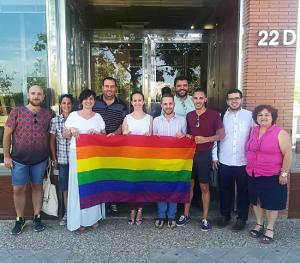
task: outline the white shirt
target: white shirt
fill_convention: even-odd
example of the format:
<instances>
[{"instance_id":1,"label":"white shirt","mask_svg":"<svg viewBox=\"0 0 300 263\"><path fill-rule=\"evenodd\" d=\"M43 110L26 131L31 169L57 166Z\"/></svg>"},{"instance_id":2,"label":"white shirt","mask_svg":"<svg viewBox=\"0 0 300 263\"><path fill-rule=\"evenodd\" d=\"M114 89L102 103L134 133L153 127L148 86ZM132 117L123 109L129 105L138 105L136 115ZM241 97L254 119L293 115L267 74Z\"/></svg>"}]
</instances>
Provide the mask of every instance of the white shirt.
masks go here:
<instances>
[{"instance_id":1,"label":"white shirt","mask_svg":"<svg viewBox=\"0 0 300 263\"><path fill-rule=\"evenodd\" d=\"M246 159L246 144L249 138L251 130L255 125L252 116L252 112L241 108L238 112L232 113L228 110L226 111L224 116L223 121L225 132L225 138L219 142L219 160L222 164L230 166L242 166L247 164Z\"/></svg>"},{"instance_id":2,"label":"white shirt","mask_svg":"<svg viewBox=\"0 0 300 263\"><path fill-rule=\"evenodd\" d=\"M90 119L86 119L79 115L77 111L75 111L70 113L70 114L65 122L65 127L68 128L75 128L79 130L79 133L83 133L82 134L86 133L91 129L93 129L99 132L105 129L105 124L101 115L97 113L94 114ZM72 135L70 147L75 149L76 145L76 140Z\"/></svg>"},{"instance_id":3,"label":"white shirt","mask_svg":"<svg viewBox=\"0 0 300 263\"><path fill-rule=\"evenodd\" d=\"M174 115L171 119L167 120L164 115L159 116L155 118L154 117L153 126L153 135L170 136L176 136L177 133L180 133L184 135L186 134L186 119L183 117L176 114L174 114Z\"/></svg>"},{"instance_id":4,"label":"white shirt","mask_svg":"<svg viewBox=\"0 0 300 263\"><path fill-rule=\"evenodd\" d=\"M126 115L126 119L128 127L128 131L133 135L145 135L145 134L150 132L151 121L151 117L149 114L145 114L143 118L141 119L135 119L131 114L127 114L129 115Z\"/></svg>"}]
</instances>

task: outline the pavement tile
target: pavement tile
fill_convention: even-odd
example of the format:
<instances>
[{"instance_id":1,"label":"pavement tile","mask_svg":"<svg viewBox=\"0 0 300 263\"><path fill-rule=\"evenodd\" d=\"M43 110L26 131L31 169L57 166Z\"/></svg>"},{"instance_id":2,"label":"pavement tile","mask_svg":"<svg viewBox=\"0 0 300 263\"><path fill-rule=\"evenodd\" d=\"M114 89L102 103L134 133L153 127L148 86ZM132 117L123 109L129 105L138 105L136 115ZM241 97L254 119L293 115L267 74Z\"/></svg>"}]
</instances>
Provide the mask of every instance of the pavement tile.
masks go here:
<instances>
[{"instance_id":1,"label":"pavement tile","mask_svg":"<svg viewBox=\"0 0 300 263\"><path fill-rule=\"evenodd\" d=\"M6 259L7 258L11 257L10 253L6 250L0 250L0 262Z\"/></svg>"}]
</instances>

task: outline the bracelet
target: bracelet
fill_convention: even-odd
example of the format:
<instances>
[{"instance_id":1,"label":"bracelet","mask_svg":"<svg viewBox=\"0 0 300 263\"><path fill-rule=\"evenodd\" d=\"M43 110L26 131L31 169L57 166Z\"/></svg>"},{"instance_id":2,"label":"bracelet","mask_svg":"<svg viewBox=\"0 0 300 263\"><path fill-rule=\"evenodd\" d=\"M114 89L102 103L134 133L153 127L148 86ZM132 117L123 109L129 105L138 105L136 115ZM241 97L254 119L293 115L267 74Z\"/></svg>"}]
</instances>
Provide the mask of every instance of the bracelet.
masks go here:
<instances>
[{"instance_id":1,"label":"bracelet","mask_svg":"<svg viewBox=\"0 0 300 263\"><path fill-rule=\"evenodd\" d=\"M281 171L280 176L285 178L286 177L290 174L287 172L282 172Z\"/></svg>"}]
</instances>

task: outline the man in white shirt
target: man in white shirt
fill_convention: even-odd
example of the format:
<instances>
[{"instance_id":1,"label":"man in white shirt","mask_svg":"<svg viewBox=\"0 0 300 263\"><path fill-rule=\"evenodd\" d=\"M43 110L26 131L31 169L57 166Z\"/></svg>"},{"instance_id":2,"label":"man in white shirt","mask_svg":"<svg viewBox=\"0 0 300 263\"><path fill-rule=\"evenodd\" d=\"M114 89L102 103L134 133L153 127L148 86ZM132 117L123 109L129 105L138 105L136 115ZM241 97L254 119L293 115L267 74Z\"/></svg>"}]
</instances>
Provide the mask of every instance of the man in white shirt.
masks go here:
<instances>
[{"instance_id":1,"label":"man in white shirt","mask_svg":"<svg viewBox=\"0 0 300 263\"><path fill-rule=\"evenodd\" d=\"M153 135L166 136L171 136L179 138L185 137L186 133L186 121L185 117L179 116L174 112L174 99L172 95L167 93L162 95L161 105L163 112L163 114L155 118L153 122ZM155 226L158 228L162 228L166 220L168 220L168 227L172 229L176 227L176 223L175 219L177 208L177 204L175 203L158 202L157 207L158 217L155 222Z\"/></svg>"},{"instance_id":2,"label":"man in white shirt","mask_svg":"<svg viewBox=\"0 0 300 263\"><path fill-rule=\"evenodd\" d=\"M249 204L247 187L248 189L248 179L246 171L246 146L251 130L254 125L251 112L242 108L242 92L237 89L232 89L227 92L227 102L228 108L224 115L223 120L225 131L225 138L219 142L218 152L219 158L219 171L220 207L221 217L216 224L220 227L224 227L229 224L231 217L232 206L235 194L235 183L237 188L237 200L238 216L236 222L231 228L236 231L244 230L248 218Z\"/></svg>"},{"instance_id":3,"label":"man in white shirt","mask_svg":"<svg viewBox=\"0 0 300 263\"><path fill-rule=\"evenodd\" d=\"M185 116L190 112L196 109L195 108L192 98L192 96L188 95L189 85L188 80L185 76L180 76L175 78L174 82L175 94L174 99L175 105L174 112L179 116L187 117Z\"/></svg>"}]
</instances>

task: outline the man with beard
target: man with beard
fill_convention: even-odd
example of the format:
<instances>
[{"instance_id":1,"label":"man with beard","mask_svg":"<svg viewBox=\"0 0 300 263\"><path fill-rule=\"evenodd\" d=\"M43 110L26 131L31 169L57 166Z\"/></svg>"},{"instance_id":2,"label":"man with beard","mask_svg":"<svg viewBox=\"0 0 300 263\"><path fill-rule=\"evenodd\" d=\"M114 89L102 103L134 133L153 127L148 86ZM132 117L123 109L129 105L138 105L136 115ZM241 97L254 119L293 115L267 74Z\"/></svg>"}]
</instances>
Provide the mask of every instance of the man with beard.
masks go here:
<instances>
[{"instance_id":1,"label":"man with beard","mask_svg":"<svg viewBox=\"0 0 300 263\"><path fill-rule=\"evenodd\" d=\"M43 192L42 185L46 167L48 162L49 150L49 126L52 116L51 112L41 107L44 97L43 89L39 86L35 85L29 88L28 97L29 103L25 106L19 106L13 109L10 113L6 123L3 138L4 163L7 168L11 169L14 203L17 217L14 228L12 229L11 234L16 235L20 234L25 226L24 211L26 203L26 185L31 182L32 194L32 201L34 213L33 222L33 230L39 232L45 230L45 224L41 221L40 212L42 204Z\"/></svg>"},{"instance_id":2,"label":"man with beard","mask_svg":"<svg viewBox=\"0 0 300 263\"><path fill-rule=\"evenodd\" d=\"M183 76L179 76L181 77L176 77L174 81L175 94L174 98L175 106L174 111L177 115L186 117L187 113L188 113L194 110L195 110L194 104L191 96L188 95L189 84L187 78Z\"/></svg>"},{"instance_id":3,"label":"man with beard","mask_svg":"<svg viewBox=\"0 0 300 263\"><path fill-rule=\"evenodd\" d=\"M190 202L184 205L184 213L177 221L177 226L183 226L190 220L189 213L192 197L193 199L193 192L195 184L195 178L199 179L198 180L202 195L203 213L201 224L201 231L207 231L211 229L210 223L208 221L208 214L210 199L209 183L212 164L212 150L214 143L224 138L224 130L221 118L218 112L206 108L205 104L207 101L207 96L205 90L200 89L196 89L193 94L193 102L195 106L195 110L187 114L187 134L194 136L196 145L196 150L193 161L192 176L190 191Z\"/></svg>"},{"instance_id":4,"label":"man with beard","mask_svg":"<svg viewBox=\"0 0 300 263\"><path fill-rule=\"evenodd\" d=\"M111 77L105 77L102 82L102 95L96 98L95 106L93 107L93 111L99 113L102 117L105 123L105 128L106 132L109 136L114 135L118 135L122 133L122 124L125 117L128 113L127 105L120 99L116 97L117 88L115 79ZM118 215L118 209L116 204L110 204L110 211L111 215Z\"/></svg>"},{"instance_id":5,"label":"man with beard","mask_svg":"<svg viewBox=\"0 0 300 263\"><path fill-rule=\"evenodd\" d=\"M224 227L230 223L232 206L235 194L235 184L237 188L237 196L238 216L236 221L232 228L235 231L239 231L244 229L248 218L249 204L248 193L247 189L248 185L246 169L246 146L251 130L254 126L251 112L244 109L242 109L242 91L235 89L227 91L227 102L228 108L224 115L223 120L225 131L225 138L220 141L219 146L219 179L220 201L220 212L222 217L217 222L217 226Z\"/></svg>"},{"instance_id":6,"label":"man with beard","mask_svg":"<svg viewBox=\"0 0 300 263\"><path fill-rule=\"evenodd\" d=\"M153 135L168 136L176 136L177 138L181 138L185 136L186 132L186 120L185 118L174 113L174 97L170 94L162 94L161 106L163 111L163 114L155 118L153 122ZM175 203L158 202L157 205L158 213L158 217L155 222L155 226L158 228L162 228L167 218L168 220L168 226L171 230L176 227L176 223L175 219L177 208L177 204Z\"/></svg>"}]
</instances>

